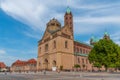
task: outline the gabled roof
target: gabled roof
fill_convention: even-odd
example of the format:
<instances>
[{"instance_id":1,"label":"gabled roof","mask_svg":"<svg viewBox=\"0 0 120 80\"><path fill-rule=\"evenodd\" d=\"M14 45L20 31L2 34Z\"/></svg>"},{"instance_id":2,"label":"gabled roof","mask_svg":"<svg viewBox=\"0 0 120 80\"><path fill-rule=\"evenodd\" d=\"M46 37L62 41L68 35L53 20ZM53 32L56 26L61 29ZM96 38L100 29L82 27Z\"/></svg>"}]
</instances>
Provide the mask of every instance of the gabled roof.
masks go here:
<instances>
[{"instance_id":1,"label":"gabled roof","mask_svg":"<svg viewBox=\"0 0 120 80\"><path fill-rule=\"evenodd\" d=\"M90 47L94 47L93 46L84 42L78 41L73 41L83 45Z\"/></svg>"},{"instance_id":2,"label":"gabled roof","mask_svg":"<svg viewBox=\"0 0 120 80\"><path fill-rule=\"evenodd\" d=\"M5 68L7 66L3 63L5 62L0 62L0 68Z\"/></svg>"},{"instance_id":3,"label":"gabled roof","mask_svg":"<svg viewBox=\"0 0 120 80\"><path fill-rule=\"evenodd\" d=\"M27 64L36 64L38 62L34 59L31 59L27 61Z\"/></svg>"},{"instance_id":4,"label":"gabled roof","mask_svg":"<svg viewBox=\"0 0 120 80\"><path fill-rule=\"evenodd\" d=\"M13 63L12 66L24 66L28 64L36 64L38 62L34 59L29 59L28 61L24 61L18 60Z\"/></svg>"},{"instance_id":5,"label":"gabled roof","mask_svg":"<svg viewBox=\"0 0 120 80\"><path fill-rule=\"evenodd\" d=\"M13 66L14 65L18 66L22 66L26 64L26 61L16 60L18 61L16 61L11 65Z\"/></svg>"}]
</instances>

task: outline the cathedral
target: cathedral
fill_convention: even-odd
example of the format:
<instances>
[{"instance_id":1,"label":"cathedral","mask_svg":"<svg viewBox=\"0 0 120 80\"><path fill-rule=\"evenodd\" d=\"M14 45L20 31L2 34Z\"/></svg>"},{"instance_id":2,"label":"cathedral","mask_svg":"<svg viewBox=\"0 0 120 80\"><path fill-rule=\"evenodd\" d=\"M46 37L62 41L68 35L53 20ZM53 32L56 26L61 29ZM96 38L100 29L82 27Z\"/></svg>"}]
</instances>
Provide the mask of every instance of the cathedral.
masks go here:
<instances>
[{"instance_id":1,"label":"cathedral","mask_svg":"<svg viewBox=\"0 0 120 80\"><path fill-rule=\"evenodd\" d=\"M56 19L54 18L47 23L46 25L46 29L42 38L38 43L38 49L37 66L37 70L42 70L46 69L47 70L51 70L56 68L57 69L68 70L72 70L76 64L79 65L81 70L90 70L92 69L92 65L90 64L88 59L88 55L92 48L92 46L88 44L82 42L76 41L74 39L73 20L73 16L71 11L69 7L68 7L65 13L64 18L64 25L62 26L60 22Z\"/></svg>"}]
</instances>

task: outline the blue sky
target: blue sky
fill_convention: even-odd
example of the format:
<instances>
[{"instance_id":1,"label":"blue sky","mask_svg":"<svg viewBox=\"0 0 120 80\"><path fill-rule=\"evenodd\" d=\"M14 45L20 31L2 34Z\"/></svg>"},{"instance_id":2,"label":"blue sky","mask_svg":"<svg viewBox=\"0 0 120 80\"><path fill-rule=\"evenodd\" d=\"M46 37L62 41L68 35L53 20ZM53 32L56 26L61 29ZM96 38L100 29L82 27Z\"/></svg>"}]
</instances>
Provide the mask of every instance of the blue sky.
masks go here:
<instances>
[{"instance_id":1,"label":"blue sky","mask_svg":"<svg viewBox=\"0 0 120 80\"><path fill-rule=\"evenodd\" d=\"M13 62L18 59L22 60L26 60L32 58L37 58L37 46L38 42L41 38L46 27L46 23L51 19L53 18L57 18L61 23L63 26L63 22L64 14L66 10L67 6L69 6L70 7L74 17L74 30L75 40L76 40L88 43L90 39L93 35L98 38L102 38L105 31L107 31L110 35L111 39L118 44L120 44L120 0L58 0L44 0L46 1L40 0L0 0L0 61L2 61L6 63L6 64L10 66L12 62Z\"/></svg>"}]
</instances>

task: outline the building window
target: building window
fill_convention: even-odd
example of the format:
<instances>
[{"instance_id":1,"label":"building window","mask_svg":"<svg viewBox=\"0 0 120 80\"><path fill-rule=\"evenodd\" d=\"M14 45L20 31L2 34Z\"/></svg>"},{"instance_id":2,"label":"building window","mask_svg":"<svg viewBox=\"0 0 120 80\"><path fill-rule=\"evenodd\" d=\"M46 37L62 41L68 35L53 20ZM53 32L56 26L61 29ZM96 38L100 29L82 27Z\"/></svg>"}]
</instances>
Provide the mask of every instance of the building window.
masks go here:
<instances>
[{"instance_id":1,"label":"building window","mask_svg":"<svg viewBox=\"0 0 120 80\"><path fill-rule=\"evenodd\" d=\"M88 51L86 49L86 54L88 54Z\"/></svg>"},{"instance_id":2,"label":"building window","mask_svg":"<svg viewBox=\"0 0 120 80\"><path fill-rule=\"evenodd\" d=\"M79 53L79 48L77 48L77 52Z\"/></svg>"},{"instance_id":3,"label":"building window","mask_svg":"<svg viewBox=\"0 0 120 80\"><path fill-rule=\"evenodd\" d=\"M45 47L45 51L48 51L48 44L46 44Z\"/></svg>"},{"instance_id":4,"label":"building window","mask_svg":"<svg viewBox=\"0 0 120 80\"><path fill-rule=\"evenodd\" d=\"M68 19L66 16L66 21Z\"/></svg>"},{"instance_id":5,"label":"building window","mask_svg":"<svg viewBox=\"0 0 120 80\"><path fill-rule=\"evenodd\" d=\"M78 63L80 63L80 59L78 57Z\"/></svg>"},{"instance_id":6,"label":"building window","mask_svg":"<svg viewBox=\"0 0 120 80\"><path fill-rule=\"evenodd\" d=\"M85 53L85 49L83 49L83 53Z\"/></svg>"},{"instance_id":7,"label":"building window","mask_svg":"<svg viewBox=\"0 0 120 80\"><path fill-rule=\"evenodd\" d=\"M88 60L86 58L86 64L88 64Z\"/></svg>"},{"instance_id":8,"label":"building window","mask_svg":"<svg viewBox=\"0 0 120 80\"><path fill-rule=\"evenodd\" d=\"M65 41L65 48L68 48L68 43L69 42Z\"/></svg>"},{"instance_id":9,"label":"building window","mask_svg":"<svg viewBox=\"0 0 120 80\"><path fill-rule=\"evenodd\" d=\"M39 61L39 66L41 66L41 63Z\"/></svg>"},{"instance_id":10,"label":"building window","mask_svg":"<svg viewBox=\"0 0 120 80\"><path fill-rule=\"evenodd\" d=\"M51 23L51 26L54 26L55 24L56 23Z\"/></svg>"},{"instance_id":11,"label":"building window","mask_svg":"<svg viewBox=\"0 0 120 80\"><path fill-rule=\"evenodd\" d=\"M53 44L53 48L56 48L56 41L54 41Z\"/></svg>"},{"instance_id":12,"label":"building window","mask_svg":"<svg viewBox=\"0 0 120 80\"><path fill-rule=\"evenodd\" d=\"M41 54L41 46L39 49L39 50Z\"/></svg>"},{"instance_id":13,"label":"building window","mask_svg":"<svg viewBox=\"0 0 120 80\"><path fill-rule=\"evenodd\" d=\"M82 49L80 47L80 53L82 53Z\"/></svg>"},{"instance_id":14,"label":"building window","mask_svg":"<svg viewBox=\"0 0 120 80\"><path fill-rule=\"evenodd\" d=\"M84 64L84 59L82 59L82 63Z\"/></svg>"},{"instance_id":15,"label":"building window","mask_svg":"<svg viewBox=\"0 0 120 80\"><path fill-rule=\"evenodd\" d=\"M74 45L74 52L76 52L76 47Z\"/></svg>"}]
</instances>

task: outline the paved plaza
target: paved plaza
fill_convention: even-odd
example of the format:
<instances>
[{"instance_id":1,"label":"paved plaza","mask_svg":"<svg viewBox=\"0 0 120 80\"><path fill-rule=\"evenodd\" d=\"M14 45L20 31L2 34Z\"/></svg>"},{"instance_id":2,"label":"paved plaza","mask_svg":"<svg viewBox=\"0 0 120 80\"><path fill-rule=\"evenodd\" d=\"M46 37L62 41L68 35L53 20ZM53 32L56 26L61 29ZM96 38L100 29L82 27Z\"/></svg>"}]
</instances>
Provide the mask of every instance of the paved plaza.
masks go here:
<instances>
[{"instance_id":1,"label":"paved plaza","mask_svg":"<svg viewBox=\"0 0 120 80\"><path fill-rule=\"evenodd\" d=\"M38 72L36 73L10 73L4 74L6 73L0 73L0 80L120 80L120 73L111 73L101 72L97 73L89 72L63 72L59 73L55 72L46 72L46 74L43 73L45 72Z\"/></svg>"}]
</instances>

